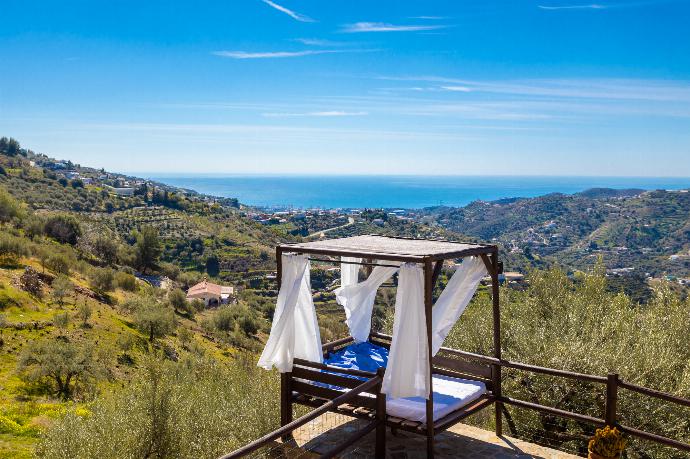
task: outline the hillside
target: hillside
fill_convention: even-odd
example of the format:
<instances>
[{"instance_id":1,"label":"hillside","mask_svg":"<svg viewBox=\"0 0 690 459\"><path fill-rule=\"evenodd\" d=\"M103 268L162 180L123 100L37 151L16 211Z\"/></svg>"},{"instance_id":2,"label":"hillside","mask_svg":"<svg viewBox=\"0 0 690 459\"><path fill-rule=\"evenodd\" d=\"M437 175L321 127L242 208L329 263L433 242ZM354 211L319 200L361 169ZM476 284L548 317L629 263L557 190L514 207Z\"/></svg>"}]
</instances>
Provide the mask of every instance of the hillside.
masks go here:
<instances>
[{"instance_id":1,"label":"hillside","mask_svg":"<svg viewBox=\"0 0 690 459\"><path fill-rule=\"evenodd\" d=\"M280 242L303 240L301 234L320 238L320 231L329 230L327 236L373 232L406 235L448 236L450 232L415 222L391 219L382 225L372 223L379 214L366 212L352 221L323 212L262 224L252 217L256 212L232 199L210 197L147 180L85 167L29 151L12 139L1 138L0 143L0 385L0 457L30 457L44 430L67 413L90 417L93 400L105 395L114 397L131 383L144 381L147 370L159 360L184 363L184 367L208 371L238 387L246 387L245 378L254 377L275 385L274 375L247 369L244 356L259 350L269 331L274 305L274 246ZM184 300L183 290L204 277L236 287L232 306L212 309ZM331 294L318 294L315 298L324 340L343 336L342 312ZM232 403L252 403L251 410L264 403L264 414L273 409L261 390L247 392ZM255 422L249 422L245 441L234 437L207 447L212 451L226 451L255 436ZM325 289L336 280L334 272L314 267L311 279L315 289ZM163 280L164 289L149 284ZM199 384L214 384L209 380L199 380Z\"/></svg>"},{"instance_id":2,"label":"hillside","mask_svg":"<svg viewBox=\"0 0 690 459\"><path fill-rule=\"evenodd\" d=\"M535 198L518 198L490 202L478 201L461 208L440 207L424 209L424 221L437 224L445 228L485 240L496 241L503 245L517 267L524 263L540 266L556 263L569 269L586 269L600 256L607 267L617 273L635 270L643 275L685 277L690 276L690 194L686 191L656 191L595 189L571 195L553 194Z\"/></svg>"}]
</instances>

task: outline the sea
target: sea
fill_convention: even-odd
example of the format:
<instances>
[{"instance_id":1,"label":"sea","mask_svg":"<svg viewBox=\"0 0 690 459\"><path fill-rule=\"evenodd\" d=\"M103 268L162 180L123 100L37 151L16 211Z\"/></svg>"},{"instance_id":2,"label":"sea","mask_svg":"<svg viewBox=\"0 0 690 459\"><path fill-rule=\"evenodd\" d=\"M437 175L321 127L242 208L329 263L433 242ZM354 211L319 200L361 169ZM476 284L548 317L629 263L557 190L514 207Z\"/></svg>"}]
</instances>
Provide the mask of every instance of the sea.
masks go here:
<instances>
[{"instance_id":1,"label":"sea","mask_svg":"<svg viewBox=\"0 0 690 459\"><path fill-rule=\"evenodd\" d=\"M442 205L447 206L463 206L475 200L491 201L504 198L533 197L554 193L572 194L592 188L608 188L621 189L636 188L648 190L664 189L673 190L690 188L690 178L618 177L508 176L345 176L205 175L142 174L138 175L163 183L209 195L236 198L244 204L260 207L279 209L289 208L358 209L366 208L411 209Z\"/></svg>"}]
</instances>

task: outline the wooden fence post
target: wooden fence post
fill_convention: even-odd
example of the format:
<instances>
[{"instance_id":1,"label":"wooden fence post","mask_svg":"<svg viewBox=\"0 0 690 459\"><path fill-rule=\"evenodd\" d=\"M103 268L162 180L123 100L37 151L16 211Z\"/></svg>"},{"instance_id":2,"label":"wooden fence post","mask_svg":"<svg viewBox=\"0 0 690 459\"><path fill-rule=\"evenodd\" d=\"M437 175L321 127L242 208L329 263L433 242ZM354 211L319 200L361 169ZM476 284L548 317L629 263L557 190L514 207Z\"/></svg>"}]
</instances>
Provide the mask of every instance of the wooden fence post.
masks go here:
<instances>
[{"instance_id":1,"label":"wooden fence post","mask_svg":"<svg viewBox=\"0 0 690 459\"><path fill-rule=\"evenodd\" d=\"M381 379L381 383L377 387L376 397L377 399L376 418L377 422L376 432L375 455L376 458L385 458L386 454L386 395L381 392L382 384L385 371L385 368L379 368L377 374Z\"/></svg>"},{"instance_id":2,"label":"wooden fence post","mask_svg":"<svg viewBox=\"0 0 690 459\"><path fill-rule=\"evenodd\" d=\"M617 410L618 388L619 376L618 374L610 373L607 378L606 395L606 408L605 417L606 425L613 427L617 424Z\"/></svg>"}]
</instances>

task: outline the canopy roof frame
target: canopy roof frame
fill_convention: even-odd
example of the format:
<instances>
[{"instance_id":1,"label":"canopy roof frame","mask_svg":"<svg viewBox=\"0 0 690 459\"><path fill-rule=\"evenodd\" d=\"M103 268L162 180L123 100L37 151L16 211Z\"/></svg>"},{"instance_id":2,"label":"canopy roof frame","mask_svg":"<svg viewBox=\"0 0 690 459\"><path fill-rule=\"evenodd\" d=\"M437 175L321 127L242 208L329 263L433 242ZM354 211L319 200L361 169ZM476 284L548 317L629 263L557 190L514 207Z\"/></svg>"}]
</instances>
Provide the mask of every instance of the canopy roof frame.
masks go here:
<instances>
[{"instance_id":1,"label":"canopy roof frame","mask_svg":"<svg viewBox=\"0 0 690 459\"><path fill-rule=\"evenodd\" d=\"M427 457L434 458L433 382L432 325L433 290L442 268L444 260L463 258L471 256L481 256L492 281L493 351L494 358L501 360L500 308L498 276L502 267L498 260L498 249L497 245L477 244L468 244L436 239L421 239L375 235L366 235L329 240L303 243L281 244L276 247L277 276L278 289L281 285L282 254L287 253L362 258L361 266L376 266L371 260L417 263L421 264L424 271L424 293L425 317L429 355L429 397L426 402L426 417ZM281 425L285 425L292 420L292 403L290 399L289 374L281 374ZM501 398L501 369L499 365L494 365L493 390L497 399ZM497 436L502 436L502 403L495 400L495 428ZM336 260L315 260L318 261L340 263ZM377 250L377 243L384 249L388 246L387 250Z\"/></svg>"},{"instance_id":2,"label":"canopy roof frame","mask_svg":"<svg viewBox=\"0 0 690 459\"><path fill-rule=\"evenodd\" d=\"M498 249L496 245L478 244L470 244L438 239L422 239L394 236L372 235L357 236L320 241L301 243L282 244L278 246L282 253L297 253L315 255L354 257L387 261L422 263L428 260L433 261L462 258L469 256L486 255L497 253ZM380 243L383 246L378 249L371 247ZM422 252L424 245L429 246L428 251ZM386 250L384 244L388 244L390 249Z\"/></svg>"}]
</instances>

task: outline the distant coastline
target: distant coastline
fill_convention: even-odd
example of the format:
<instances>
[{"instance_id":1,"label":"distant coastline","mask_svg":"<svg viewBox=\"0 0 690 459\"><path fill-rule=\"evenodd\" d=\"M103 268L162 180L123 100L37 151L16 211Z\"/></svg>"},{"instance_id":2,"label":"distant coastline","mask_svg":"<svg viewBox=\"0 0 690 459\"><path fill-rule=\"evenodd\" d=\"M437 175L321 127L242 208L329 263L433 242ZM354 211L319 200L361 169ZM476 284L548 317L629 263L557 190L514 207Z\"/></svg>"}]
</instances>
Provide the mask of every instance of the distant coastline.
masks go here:
<instances>
[{"instance_id":1,"label":"distant coastline","mask_svg":"<svg viewBox=\"0 0 690 459\"><path fill-rule=\"evenodd\" d=\"M182 175L140 173L139 176L177 187L193 190L206 195L237 198L243 204L268 208L391 208L414 209L441 205L459 207L476 200L491 201L501 199L522 197L529 198L554 193L572 194L594 188L631 189L690 189L690 178L662 177L618 177L468 176L307 176L186 174Z\"/></svg>"}]
</instances>

